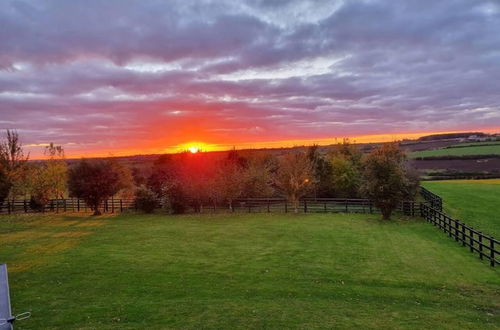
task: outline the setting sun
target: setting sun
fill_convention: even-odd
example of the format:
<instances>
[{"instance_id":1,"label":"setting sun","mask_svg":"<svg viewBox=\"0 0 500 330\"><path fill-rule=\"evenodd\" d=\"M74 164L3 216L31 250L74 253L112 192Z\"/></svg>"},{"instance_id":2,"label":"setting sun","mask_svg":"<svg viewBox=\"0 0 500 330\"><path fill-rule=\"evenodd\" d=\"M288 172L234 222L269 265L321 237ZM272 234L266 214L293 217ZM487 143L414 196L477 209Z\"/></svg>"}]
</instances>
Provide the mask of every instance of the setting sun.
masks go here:
<instances>
[{"instance_id":1,"label":"setting sun","mask_svg":"<svg viewBox=\"0 0 500 330\"><path fill-rule=\"evenodd\" d=\"M202 142L195 141L191 141L183 144L177 145L174 150L178 152L185 152L187 151L194 154L194 153L211 151L218 150L217 146L215 145L209 144Z\"/></svg>"}]
</instances>

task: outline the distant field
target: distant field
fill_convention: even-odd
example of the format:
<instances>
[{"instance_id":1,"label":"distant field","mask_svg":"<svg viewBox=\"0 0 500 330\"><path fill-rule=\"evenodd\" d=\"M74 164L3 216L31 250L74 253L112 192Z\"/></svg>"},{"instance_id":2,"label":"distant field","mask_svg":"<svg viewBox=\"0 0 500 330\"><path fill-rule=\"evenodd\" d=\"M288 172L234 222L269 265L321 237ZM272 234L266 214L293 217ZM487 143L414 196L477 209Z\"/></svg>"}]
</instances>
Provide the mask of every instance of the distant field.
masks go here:
<instances>
[{"instance_id":1,"label":"distant field","mask_svg":"<svg viewBox=\"0 0 500 330\"><path fill-rule=\"evenodd\" d=\"M494 179L490 180L459 180L422 182L422 184L431 191L441 196L444 200L445 211L454 217L462 220L466 223L485 233L493 236L498 239L500 238L500 179Z\"/></svg>"},{"instance_id":2,"label":"distant field","mask_svg":"<svg viewBox=\"0 0 500 330\"><path fill-rule=\"evenodd\" d=\"M424 157L439 156L458 156L481 155L500 155L500 143L496 142L485 142L483 143L479 143L461 144L455 145L445 148L413 152L409 154L410 158Z\"/></svg>"},{"instance_id":3,"label":"distant field","mask_svg":"<svg viewBox=\"0 0 500 330\"><path fill-rule=\"evenodd\" d=\"M491 268L432 226L418 219L381 222L378 215L348 214L253 214L189 216L131 215L97 217L53 215L0 217L0 261L9 264L13 307L16 312L32 311L32 319L17 323L16 329L154 329L177 328L191 329L286 328L330 328L495 329L500 323L500 269Z\"/></svg>"}]
</instances>

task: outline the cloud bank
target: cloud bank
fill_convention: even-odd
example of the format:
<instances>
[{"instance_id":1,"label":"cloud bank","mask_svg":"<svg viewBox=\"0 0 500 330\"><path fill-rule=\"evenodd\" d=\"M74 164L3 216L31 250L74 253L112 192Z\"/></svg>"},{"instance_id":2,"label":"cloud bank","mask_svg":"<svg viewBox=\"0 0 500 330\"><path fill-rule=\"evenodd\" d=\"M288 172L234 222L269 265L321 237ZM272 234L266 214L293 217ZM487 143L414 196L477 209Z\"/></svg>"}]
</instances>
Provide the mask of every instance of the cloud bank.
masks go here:
<instances>
[{"instance_id":1,"label":"cloud bank","mask_svg":"<svg viewBox=\"0 0 500 330\"><path fill-rule=\"evenodd\" d=\"M70 153L131 151L136 152L158 152L168 147L194 140L229 145L250 142L412 132L500 128L500 4L496 1L469 0L343 1L140 1L125 0L45 1L3 0L0 5L0 128L17 128L26 144L43 144L51 141L66 146Z\"/></svg>"}]
</instances>

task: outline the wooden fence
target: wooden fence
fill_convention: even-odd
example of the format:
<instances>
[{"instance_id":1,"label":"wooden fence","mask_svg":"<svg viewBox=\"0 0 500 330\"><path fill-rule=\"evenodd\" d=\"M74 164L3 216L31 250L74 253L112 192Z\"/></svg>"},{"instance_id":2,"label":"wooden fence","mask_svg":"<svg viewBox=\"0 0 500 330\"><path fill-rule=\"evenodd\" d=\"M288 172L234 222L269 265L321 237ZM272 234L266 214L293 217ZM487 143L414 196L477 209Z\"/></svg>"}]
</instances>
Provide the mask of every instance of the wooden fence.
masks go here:
<instances>
[{"instance_id":1,"label":"wooden fence","mask_svg":"<svg viewBox=\"0 0 500 330\"><path fill-rule=\"evenodd\" d=\"M52 199L41 209L33 209L30 205L30 201L25 199L23 200L9 200L0 205L0 214L23 213L46 212L87 212L91 210L82 199L70 198L65 199ZM136 205L134 199L109 199L104 201L100 207L103 212L111 212L109 213L122 212L131 209L135 209Z\"/></svg>"},{"instance_id":2,"label":"wooden fence","mask_svg":"<svg viewBox=\"0 0 500 330\"><path fill-rule=\"evenodd\" d=\"M198 208L198 212L205 213L225 211L224 212L252 213L261 212L279 212L290 213L295 211L294 205L285 199L281 198L246 198L233 201L231 210L228 204L218 203L206 204ZM301 213L334 213L338 212L353 213L378 213L379 211L373 204L373 202L367 199L322 198L321 198L305 198L300 201L297 211ZM42 210L31 209L29 200L13 200L5 201L0 207L0 214L22 213L45 212L89 212L90 210L83 200L74 198L66 199L54 199L49 201ZM101 211L107 213L116 213L131 210L137 210L137 206L134 199L109 199L100 206ZM413 202L402 202L397 209L404 214L410 216L417 216L421 214L419 203ZM161 201L158 201L157 209L162 207Z\"/></svg>"},{"instance_id":3,"label":"wooden fence","mask_svg":"<svg viewBox=\"0 0 500 330\"><path fill-rule=\"evenodd\" d=\"M500 259L496 259L500 254L500 250L495 249L500 247L500 242L492 237L484 234L480 232L460 221L452 218L440 211L430 206L425 203L421 203L421 214L423 218L449 235L450 238L453 238L464 246L468 246L471 252L478 252L480 259L488 259L490 264L493 268L496 264L500 264Z\"/></svg>"},{"instance_id":4,"label":"wooden fence","mask_svg":"<svg viewBox=\"0 0 500 330\"><path fill-rule=\"evenodd\" d=\"M492 267L500 263L500 259L497 258L500 254L500 242L494 238L481 232L476 230L472 227L467 225L459 220L451 218L443 212L443 201L441 197L422 187L421 188L421 194L427 203L420 203L420 208L421 216L429 222L440 229L458 242L465 246L469 247L470 252L477 252L481 259L487 259Z\"/></svg>"},{"instance_id":5,"label":"wooden fence","mask_svg":"<svg viewBox=\"0 0 500 330\"><path fill-rule=\"evenodd\" d=\"M442 211L443 205L443 201L441 197L435 194L423 187L420 187L420 192L423 198L429 203L431 207L437 210Z\"/></svg>"}]
</instances>

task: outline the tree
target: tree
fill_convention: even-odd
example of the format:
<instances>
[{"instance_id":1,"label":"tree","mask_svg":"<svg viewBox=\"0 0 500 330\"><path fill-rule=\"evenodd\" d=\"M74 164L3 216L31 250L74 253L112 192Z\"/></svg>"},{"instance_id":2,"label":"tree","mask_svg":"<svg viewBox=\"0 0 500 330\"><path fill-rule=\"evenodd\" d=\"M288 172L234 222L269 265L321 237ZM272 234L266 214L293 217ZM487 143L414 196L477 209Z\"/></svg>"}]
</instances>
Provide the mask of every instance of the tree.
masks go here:
<instances>
[{"instance_id":1,"label":"tree","mask_svg":"<svg viewBox=\"0 0 500 330\"><path fill-rule=\"evenodd\" d=\"M6 140L0 143L0 166L7 177L9 184L4 187L9 187L9 195L13 198L18 195L26 193L26 175L27 177L26 166L29 156L24 155L23 149L17 131L7 130L6 133Z\"/></svg>"},{"instance_id":2,"label":"tree","mask_svg":"<svg viewBox=\"0 0 500 330\"><path fill-rule=\"evenodd\" d=\"M332 197L334 194L332 183L332 168L330 162L325 158L324 154L320 153L318 145L313 145L308 148L307 153L308 158L312 162L313 166L315 182L314 188L314 197Z\"/></svg>"},{"instance_id":3,"label":"tree","mask_svg":"<svg viewBox=\"0 0 500 330\"><path fill-rule=\"evenodd\" d=\"M219 162L215 174L215 189L217 189L219 196L226 201L230 210L233 210L233 206L234 200L240 197L243 193L245 182L245 176L244 174L247 163L245 159L238 155L237 150L231 150L223 160Z\"/></svg>"},{"instance_id":4,"label":"tree","mask_svg":"<svg viewBox=\"0 0 500 330\"><path fill-rule=\"evenodd\" d=\"M353 198L358 196L361 183L362 163L362 154L356 146L350 143L348 139L343 139L342 143L337 144L329 154L329 162L332 169L331 179L330 181L337 197L348 197Z\"/></svg>"},{"instance_id":5,"label":"tree","mask_svg":"<svg viewBox=\"0 0 500 330\"><path fill-rule=\"evenodd\" d=\"M135 202L138 209L143 211L146 213L152 213L158 204L156 194L150 189L144 186L141 186L136 189L135 194Z\"/></svg>"},{"instance_id":6,"label":"tree","mask_svg":"<svg viewBox=\"0 0 500 330\"><path fill-rule=\"evenodd\" d=\"M94 213L94 215L100 215L99 206L106 200L110 198L121 190L131 186L132 178L129 170L113 160L102 160L92 161L82 160L69 169L68 184L70 195L78 198L82 198Z\"/></svg>"},{"instance_id":7,"label":"tree","mask_svg":"<svg viewBox=\"0 0 500 330\"><path fill-rule=\"evenodd\" d=\"M34 164L28 167L28 185L31 196L30 201L32 208L42 210L51 198L63 198L67 190L68 167L64 157L64 151L62 146L55 146L52 142L45 149L44 154L49 158L40 164Z\"/></svg>"},{"instance_id":8,"label":"tree","mask_svg":"<svg viewBox=\"0 0 500 330\"><path fill-rule=\"evenodd\" d=\"M358 191L360 186L360 173L358 169L355 164L351 160L346 157L341 155L338 155L333 157L330 161L332 167L332 171L331 182L333 187L335 191L336 196L340 197L349 198L354 198L358 195Z\"/></svg>"},{"instance_id":9,"label":"tree","mask_svg":"<svg viewBox=\"0 0 500 330\"><path fill-rule=\"evenodd\" d=\"M11 183L5 171L1 165L0 168L0 209L4 201L8 196L11 188Z\"/></svg>"},{"instance_id":10,"label":"tree","mask_svg":"<svg viewBox=\"0 0 500 330\"><path fill-rule=\"evenodd\" d=\"M406 157L395 142L389 144L385 144L373 150L365 160L364 183L362 190L367 197L373 200L375 206L380 209L384 220L388 220L400 201L407 195L410 180L407 177Z\"/></svg>"},{"instance_id":11,"label":"tree","mask_svg":"<svg viewBox=\"0 0 500 330\"><path fill-rule=\"evenodd\" d=\"M305 153L299 152L294 153L288 153L282 156L279 161L279 168L275 176L274 181L277 187L283 192L286 197L292 204L294 208L294 212L297 213L299 205L300 199L308 193L312 189L314 182L314 172L312 163Z\"/></svg>"},{"instance_id":12,"label":"tree","mask_svg":"<svg viewBox=\"0 0 500 330\"><path fill-rule=\"evenodd\" d=\"M249 157L246 163L246 167L242 173L241 172L243 182L242 193L243 197L255 197L260 198L273 196L274 190L272 186L273 182L273 172L275 172L277 168L276 159L270 154L265 154L257 153Z\"/></svg>"}]
</instances>

